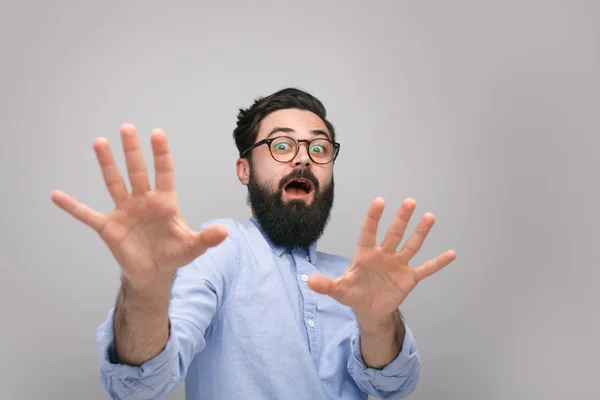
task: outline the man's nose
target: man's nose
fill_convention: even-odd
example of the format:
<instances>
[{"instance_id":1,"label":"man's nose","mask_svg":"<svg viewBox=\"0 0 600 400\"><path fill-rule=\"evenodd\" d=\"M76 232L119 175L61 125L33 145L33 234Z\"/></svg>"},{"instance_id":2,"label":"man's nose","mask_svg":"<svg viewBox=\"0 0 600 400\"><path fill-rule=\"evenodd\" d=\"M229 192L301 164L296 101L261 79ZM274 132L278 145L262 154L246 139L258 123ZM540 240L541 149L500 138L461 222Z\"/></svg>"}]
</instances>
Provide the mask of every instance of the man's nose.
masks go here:
<instances>
[{"instance_id":1,"label":"man's nose","mask_svg":"<svg viewBox=\"0 0 600 400\"><path fill-rule=\"evenodd\" d=\"M312 160L310 158L308 154L308 144L306 143L299 143L299 148L298 153L294 159L293 162L295 166L304 165L307 167L311 165L312 164Z\"/></svg>"}]
</instances>

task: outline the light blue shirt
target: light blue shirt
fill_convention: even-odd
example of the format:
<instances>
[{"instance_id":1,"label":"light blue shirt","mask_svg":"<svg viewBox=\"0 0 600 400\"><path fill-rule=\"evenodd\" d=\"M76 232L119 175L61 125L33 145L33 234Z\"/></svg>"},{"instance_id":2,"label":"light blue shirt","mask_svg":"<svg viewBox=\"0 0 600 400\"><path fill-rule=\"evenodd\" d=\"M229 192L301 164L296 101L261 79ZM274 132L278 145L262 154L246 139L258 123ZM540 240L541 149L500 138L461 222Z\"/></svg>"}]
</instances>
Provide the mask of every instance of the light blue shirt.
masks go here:
<instances>
[{"instance_id":1,"label":"light blue shirt","mask_svg":"<svg viewBox=\"0 0 600 400\"><path fill-rule=\"evenodd\" d=\"M139 367L114 363L113 307L105 321L95 332L101 360L100 379L111 399L158 399L170 392L185 378L186 399L281 399L299 400L342 399L367 399L368 394L384 399L397 399L405 397L415 389L420 371L420 363L414 338L407 325L401 353L382 369L367 368L362 360L357 323L352 310L328 296L317 294L308 287L307 280L311 274L322 274L332 278L342 275L350 263L349 259L317 251L315 242L307 249L288 249L275 246L262 231L256 218L243 222L230 219L212 220L203 225L221 223L228 227L228 237L221 243L178 271L173 284L169 309L170 336L163 351Z\"/></svg>"}]
</instances>

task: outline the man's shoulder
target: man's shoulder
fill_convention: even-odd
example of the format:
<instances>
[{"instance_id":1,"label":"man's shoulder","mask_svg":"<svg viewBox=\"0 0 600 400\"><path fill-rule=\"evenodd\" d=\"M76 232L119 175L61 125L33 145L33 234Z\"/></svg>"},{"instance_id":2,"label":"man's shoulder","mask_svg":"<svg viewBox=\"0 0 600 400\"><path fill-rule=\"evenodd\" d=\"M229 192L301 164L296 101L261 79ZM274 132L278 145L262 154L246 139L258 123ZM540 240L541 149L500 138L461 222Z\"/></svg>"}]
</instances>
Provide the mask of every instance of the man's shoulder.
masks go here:
<instances>
[{"instance_id":1,"label":"man's shoulder","mask_svg":"<svg viewBox=\"0 0 600 400\"><path fill-rule=\"evenodd\" d=\"M343 256L322 251L317 251L317 266L321 273L332 278L339 276L346 270L349 265L351 260L348 258Z\"/></svg>"},{"instance_id":2,"label":"man's shoulder","mask_svg":"<svg viewBox=\"0 0 600 400\"><path fill-rule=\"evenodd\" d=\"M246 237L252 224L251 220L243 221L230 217L214 217L216 218L205 219L200 225L195 228L195 232L199 232L211 226L217 225L221 225L225 227L227 231L227 237L220 243L207 249L205 253L196 258L192 264L206 263L210 263L218 259L221 262L225 260L229 261L228 265L235 265L236 257L247 241ZM224 266L221 264L220 269ZM205 265L203 268L207 268Z\"/></svg>"},{"instance_id":3,"label":"man's shoulder","mask_svg":"<svg viewBox=\"0 0 600 400\"><path fill-rule=\"evenodd\" d=\"M347 265L349 264L351 260L347 257L322 251L317 251L317 255L319 260L324 262L336 264L342 264Z\"/></svg>"},{"instance_id":4,"label":"man's shoulder","mask_svg":"<svg viewBox=\"0 0 600 400\"><path fill-rule=\"evenodd\" d=\"M223 225L228 229L228 233L232 234L244 232L248 231L249 225L252 221L248 220L243 221L235 218L229 217L216 217L204 221L197 230L198 231L210 226L218 224Z\"/></svg>"},{"instance_id":5,"label":"man's shoulder","mask_svg":"<svg viewBox=\"0 0 600 400\"><path fill-rule=\"evenodd\" d=\"M231 217L215 217L208 219L204 220L197 229L198 231L212 225L219 224L224 225L228 228L234 229L236 231L248 229L248 224L251 223L249 219L244 221Z\"/></svg>"}]
</instances>

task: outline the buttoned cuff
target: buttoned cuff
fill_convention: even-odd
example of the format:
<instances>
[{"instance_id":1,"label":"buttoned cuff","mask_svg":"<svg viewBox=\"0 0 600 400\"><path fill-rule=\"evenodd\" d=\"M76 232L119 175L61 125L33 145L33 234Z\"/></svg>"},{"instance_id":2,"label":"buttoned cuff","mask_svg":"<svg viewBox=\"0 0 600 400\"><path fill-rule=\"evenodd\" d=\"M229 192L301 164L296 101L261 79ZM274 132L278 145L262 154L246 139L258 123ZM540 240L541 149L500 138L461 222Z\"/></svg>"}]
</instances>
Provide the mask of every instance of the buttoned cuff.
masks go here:
<instances>
[{"instance_id":1,"label":"buttoned cuff","mask_svg":"<svg viewBox=\"0 0 600 400\"><path fill-rule=\"evenodd\" d=\"M367 367L364 362L360 346L360 338L359 329L356 329L351 339L351 355L348 362L348 370L354 377L357 382L364 382L367 390L371 394L382 398L386 398L385 393L395 392L398 394L402 393L407 394L414 390L420 371L420 362L415 339L409 327L404 322L405 332L401 352L390 362L384 367L380 369ZM370 386L375 392L368 390Z\"/></svg>"},{"instance_id":2,"label":"buttoned cuff","mask_svg":"<svg viewBox=\"0 0 600 400\"><path fill-rule=\"evenodd\" d=\"M128 392L132 393L142 391L148 391L153 392L163 386L165 382L169 381L173 384L179 381L179 363L175 359L178 355L178 347L177 338L171 325L169 338L164 349L154 357L139 366L134 366L116 363L113 322L114 314L114 307L106 319L96 330L96 342L100 358L100 379L110 394L119 393L118 399Z\"/></svg>"}]
</instances>

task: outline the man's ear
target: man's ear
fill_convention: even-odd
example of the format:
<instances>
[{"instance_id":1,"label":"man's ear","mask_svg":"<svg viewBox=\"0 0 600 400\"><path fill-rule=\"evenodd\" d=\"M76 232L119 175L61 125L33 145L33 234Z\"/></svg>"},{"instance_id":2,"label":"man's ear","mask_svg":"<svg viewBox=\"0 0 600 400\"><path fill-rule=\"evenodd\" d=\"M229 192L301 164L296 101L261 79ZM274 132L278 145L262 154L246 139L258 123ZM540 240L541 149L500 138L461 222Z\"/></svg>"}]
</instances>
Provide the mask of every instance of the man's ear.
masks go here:
<instances>
[{"instance_id":1,"label":"man's ear","mask_svg":"<svg viewBox=\"0 0 600 400\"><path fill-rule=\"evenodd\" d=\"M250 168L249 161L245 158L239 158L236 163L236 169L239 181L244 185L247 185L249 182Z\"/></svg>"}]
</instances>

